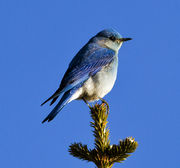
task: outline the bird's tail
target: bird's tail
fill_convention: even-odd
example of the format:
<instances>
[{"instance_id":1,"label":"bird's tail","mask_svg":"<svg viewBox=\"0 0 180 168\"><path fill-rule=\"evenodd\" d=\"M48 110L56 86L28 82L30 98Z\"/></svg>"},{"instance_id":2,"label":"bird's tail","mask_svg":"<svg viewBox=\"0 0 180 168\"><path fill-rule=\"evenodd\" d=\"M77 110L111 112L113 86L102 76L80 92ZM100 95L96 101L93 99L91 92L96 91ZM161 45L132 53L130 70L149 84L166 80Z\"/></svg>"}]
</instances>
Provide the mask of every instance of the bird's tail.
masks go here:
<instances>
[{"instance_id":1,"label":"bird's tail","mask_svg":"<svg viewBox=\"0 0 180 168\"><path fill-rule=\"evenodd\" d=\"M51 106L53 104L62 92L60 91L59 90L58 88L55 93L40 105L42 106L50 100L53 99L50 104Z\"/></svg>"},{"instance_id":2,"label":"bird's tail","mask_svg":"<svg viewBox=\"0 0 180 168\"><path fill-rule=\"evenodd\" d=\"M50 113L42 122L43 123L47 121L49 122L49 121L53 120L56 115L62 110L64 106L70 102L71 100L72 95L76 92L79 87L76 87L72 89L64 93L64 94L61 99L55 107Z\"/></svg>"}]
</instances>

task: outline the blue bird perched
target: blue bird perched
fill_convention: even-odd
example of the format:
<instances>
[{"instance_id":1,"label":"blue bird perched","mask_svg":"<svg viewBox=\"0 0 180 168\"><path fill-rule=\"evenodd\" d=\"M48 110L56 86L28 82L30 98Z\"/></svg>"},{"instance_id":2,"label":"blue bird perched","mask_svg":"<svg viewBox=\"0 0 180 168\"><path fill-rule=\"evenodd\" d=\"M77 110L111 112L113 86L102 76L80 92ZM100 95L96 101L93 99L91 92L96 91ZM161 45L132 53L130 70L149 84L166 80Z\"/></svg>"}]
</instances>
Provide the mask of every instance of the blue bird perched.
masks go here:
<instances>
[{"instance_id":1,"label":"blue bird perched","mask_svg":"<svg viewBox=\"0 0 180 168\"><path fill-rule=\"evenodd\" d=\"M62 97L58 103L55 107L50 113L42 122L43 123L46 121L50 121L61 111L64 106L74 100L80 99L84 100L87 105L89 100L90 101L100 100L104 101L102 98L109 92L110 92L115 82L117 74L118 60L118 51L124 41L132 40L129 38L123 38L118 32L113 29L105 29L97 34L89 40L87 44L81 49L71 61L67 70L63 78L59 87L53 95L40 105L42 105L51 100L50 106L56 101L60 94L64 93Z\"/></svg>"}]
</instances>

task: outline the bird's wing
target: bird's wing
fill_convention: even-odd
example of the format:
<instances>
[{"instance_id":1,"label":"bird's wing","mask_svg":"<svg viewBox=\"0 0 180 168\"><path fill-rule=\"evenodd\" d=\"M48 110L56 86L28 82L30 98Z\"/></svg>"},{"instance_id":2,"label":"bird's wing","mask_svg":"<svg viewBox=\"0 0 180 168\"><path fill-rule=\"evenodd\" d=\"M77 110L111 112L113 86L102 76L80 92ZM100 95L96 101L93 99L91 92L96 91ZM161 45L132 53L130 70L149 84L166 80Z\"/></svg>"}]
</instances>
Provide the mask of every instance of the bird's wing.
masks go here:
<instances>
[{"instance_id":1,"label":"bird's wing","mask_svg":"<svg viewBox=\"0 0 180 168\"><path fill-rule=\"evenodd\" d=\"M82 54L81 51L80 49L80 51L71 62L68 69L65 74L58 89L50 98L45 101L42 105L46 103L48 101L52 99L53 99L51 103L52 104L55 102L58 97L62 92L66 92L74 87L80 83L84 82L85 81L91 76L95 75L97 72L101 70L101 68L107 65L112 61L115 54L115 53L113 50L105 48L97 48L97 49L88 53L87 55L85 52L83 56L79 55Z\"/></svg>"}]
</instances>

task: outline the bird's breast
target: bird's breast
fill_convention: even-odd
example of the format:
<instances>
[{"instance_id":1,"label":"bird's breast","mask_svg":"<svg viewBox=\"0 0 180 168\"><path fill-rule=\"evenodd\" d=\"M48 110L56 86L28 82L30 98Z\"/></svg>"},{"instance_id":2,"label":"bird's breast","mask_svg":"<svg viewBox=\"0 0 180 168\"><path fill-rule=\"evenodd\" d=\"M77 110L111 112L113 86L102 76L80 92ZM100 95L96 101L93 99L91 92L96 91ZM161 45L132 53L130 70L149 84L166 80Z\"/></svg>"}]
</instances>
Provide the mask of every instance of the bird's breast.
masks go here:
<instances>
[{"instance_id":1,"label":"bird's breast","mask_svg":"<svg viewBox=\"0 0 180 168\"><path fill-rule=\"evenodd\" d=\"M110 92L114 85L117 75L118 62L118 58L119 57L115 56L112 62L109 64L105 66L95 75L91 77L86 81L82 87L82 97L83 97L88 101L94 101L100 99L98 98L102 98L109 92Z\"/></svg>"}]
</instances>

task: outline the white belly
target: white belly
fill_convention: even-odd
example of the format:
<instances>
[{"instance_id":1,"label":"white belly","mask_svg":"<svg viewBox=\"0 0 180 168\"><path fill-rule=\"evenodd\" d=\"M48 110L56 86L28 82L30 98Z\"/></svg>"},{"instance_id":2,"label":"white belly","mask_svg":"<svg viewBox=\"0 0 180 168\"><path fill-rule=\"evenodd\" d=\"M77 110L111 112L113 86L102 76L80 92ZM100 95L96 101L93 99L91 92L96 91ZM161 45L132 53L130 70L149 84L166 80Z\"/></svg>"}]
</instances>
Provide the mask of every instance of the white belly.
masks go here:
<instances>
[{"instance_id":1,"label":"white belly","mask_svg":"<svg viewBox=\"0 0 180 168\"><path fill-rule=\"evenodd\" d=\"M103 98L108 92L110 92L113 87L117 76L118 58L117 56L116 56L111 64L105 67L95 75L87 80L82 87L77 90L77 91L73 96L71 100L74 99L80 99L84 98L88 101L92 101L99 100L99 98Z\"/></svg>"}]
</instances>

